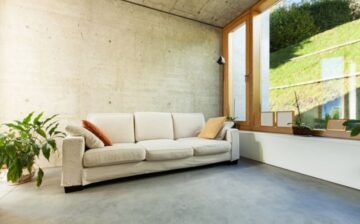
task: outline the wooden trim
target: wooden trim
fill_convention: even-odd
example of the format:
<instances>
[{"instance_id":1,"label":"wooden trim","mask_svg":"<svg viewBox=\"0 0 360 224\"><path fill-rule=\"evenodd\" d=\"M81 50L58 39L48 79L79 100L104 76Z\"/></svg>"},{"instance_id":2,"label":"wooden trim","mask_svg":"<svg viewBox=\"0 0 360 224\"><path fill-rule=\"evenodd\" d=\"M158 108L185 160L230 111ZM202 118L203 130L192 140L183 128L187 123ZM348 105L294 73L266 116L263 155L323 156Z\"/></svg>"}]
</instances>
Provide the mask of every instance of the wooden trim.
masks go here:
<instances>
[{"instance_id":1,"label":"wooden trim","mask_svg":"<svg viewBox=\"0 0 360 224\"><path fill-rule=\"evenodd\" d=\"M225 63L223 67L223 97L224 95L223 104L223 115L225 116L229 116L230 114L229 106L230 108L229 101L229 89L228 70L228 32L227 34L224 30L223 33L223 56L225 60Z\"/></svg>"},{"instance_id":2,"label":"wooden trim","mask_svg":"<svg viewBox=\"0 0 360 224\"><path fill-rule=\"evenodd\" d=\"M258 127L253 127L252 131L253 130L256 131L265 132L276 133L289 134L293 134L292 128L284 127L269 127L262 126Z\"/></svg>"},{"instance_id":3,"label":"wooden trim","mask_svg":"<svg viewBox=\"0 0 360 224\"><path fill-rule=\"evenodd\" d=\"M258 66L253 66L261 63L257 60L261 57L257 57L260 52L258 50L260 49L258 45L259 41L254 41L254 32L257 32L256 31L253 25L254 21L253 20L254 17L260 13L257 11L252 10L251 15L252 24L251 37L251 72L252 76L251 91L251 109L252 117L251 122L252 126L259 127L261 126L261 106L260 97L261 99L260 92L261 92L260 87L261 89L260 82L260 67Z\"/></svg>"},{"instance_id":4,"label":"wooden trim","mask_svg":"<svg viewBox=\"0 0 360 224\"><path fill-rule=\"evenodd\" d=\"M314 130L313 133L314 136L321 137L328 137L332 138L347 139L356 140L360 140L360 135L356 136L351 136L349 131L343 131L325 130Z\"/></svg>"},{"instance_id":5,"label":"wooden trim","mask_svg":"<svg viewBox=\"0 0 360 224\"><path fill-rule=\"evenodd\" d=\"M242 14L236 18L226 25L223 29L223 33L228 33L235 29L238 26L245 20L250 16L250 11L248 10L246 11Z\"/></svg>"},{"instance_id":6,"label":"wooden trim","mask_svg":"<svg viewBox=\"0 0 360 224\"><path fill-rule=\"evenodd\" d=\"M223 115L228 117L230 113L229 90L229 79L228 72L229 74L228 56L229 52L228 45L228 34L242 23L246 22L247 50L247 60L246 65L247 73L248 77L246 93L247 95L246 122L237 122L239 126L246 127L255 125L259 126L260 118L260 94L259 96L260 86L259 81L253 73L253 22L252 18L278 1L279 0L260 0L239 16L226 25L223 30L223 55L227 63L225 64L223 72L224 81L223 96L224 94L223 107Z\"/></svg>"},{"instance_id":7,"label":"wooden trim","mask_svg":"<svg viewBox=\"0 0 360 224\"><path fill-rule=\"evenodd\" d=\"M249 16L249 14L255 13L259 13L265 10L273 5L280 0L260 0L253 5L247 10L237 17L231 21L224 27L224 31L226 31L229 29L233 29L238 23L238 21L243 19L244 17Z\"/></svg>"},{"instance_id":8,"label":"wooden trim","mask_svg":"<svg viewBox=\"0 0 360 224\"><path fill-rule=\"evenodd\" d=\"M360 140L360 135L354 137L350 135L350 132L339 131L321 130L313 130L312 135L315 137L334 138L338 139L353 140ZM266 127L255 127L251 128L247 127L243 127L239 130L253 131L258 132L271 133L286 134L293 135L292 130L292 128L275 128L277 129ZM311 137L312 136L308 137L311 138Z\"/></svg>"},{"instance_id":9,"label":"wooden trim","mask_svg":"<svg viewBox=\"0 0 360 224\"><path fill-rule=\"evenodd\" d=\"M224 85L223 92L224 90L223 111L223 116L230 116L230 100L229 91L230 87L229 78L229 40L228 38L230 33L240 25L245 23L246 27L246 70L247 77L246 86L246 97L247 95L246 104L246 121L237 121L242 125L249 125L251 120L251 95L252 77L251 73L252 53L251 55L252 50L251 46L252 46L251 36L252 32L252 27L251 18L249 13L248 13L236 19L231 25L224 28L223 33L223 56L226 62L224 66L224 75L223 73L224 81Z\"/></svg>"}]
</instances>

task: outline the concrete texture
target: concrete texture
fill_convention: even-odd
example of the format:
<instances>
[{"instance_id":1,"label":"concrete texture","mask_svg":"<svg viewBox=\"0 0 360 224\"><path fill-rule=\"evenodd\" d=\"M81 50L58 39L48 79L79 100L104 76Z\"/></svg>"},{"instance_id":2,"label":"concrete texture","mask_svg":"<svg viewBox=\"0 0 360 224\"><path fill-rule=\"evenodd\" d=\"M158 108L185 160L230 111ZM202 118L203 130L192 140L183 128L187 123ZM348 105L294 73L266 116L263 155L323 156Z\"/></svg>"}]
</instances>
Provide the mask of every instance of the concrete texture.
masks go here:
<instances>
[{"instance_id":1,"label":"concrete texture","mask_svg":"<svg viewBox=\"0 0 360 224\"><path fill-rule=\"evenodd\" d=\"M123 112L146 111L186 112L202 112L208 117L218 116L221 112L222 90L222 79L219 66L216 62L221 50L221 30L213 27L117 0L0 0L0 123L21 118L31 111L44 111L48 115L60 113L63 127L68 123L79 123L89 112ZM57 155L53 160L52 164L60 165L61 155Z\"/></svg>"},{"instance_id":2,"label":"concrete texture","mask_svg":"<svg viewBox=\"0 0 360 224\"><path fill-rule=\"evenodd\" d=\"M60 186L60 169L48 167L42 188L37 189L34 182L14 187L7 193L0 198L0 222L13 224L22 223L133 223L161 224L182 223L212 223L217 224L236 223L249 224L247 223L265 224L274 223L279 224L300 223L315 224L319 223L330 224L355 224L360 223L360 191L355 190L271 166L242 159L238 165L222 165L154 176L110 183L90 187L80 192L65 194Z\"/></svg>"},{"instance_id":3,"label":"concrete texture","mask_svg":"<svg viewBox=\"0 0 360 224\"><path fill-rule=\"evenodd\" d=\"M259 0L229 0L225 1L215 0L121 0L124 1L131 2L177 15L192 19L206 23L214 25L214 26L223 27L246 10L247 9Z\"/></svg>"}]
</instances>

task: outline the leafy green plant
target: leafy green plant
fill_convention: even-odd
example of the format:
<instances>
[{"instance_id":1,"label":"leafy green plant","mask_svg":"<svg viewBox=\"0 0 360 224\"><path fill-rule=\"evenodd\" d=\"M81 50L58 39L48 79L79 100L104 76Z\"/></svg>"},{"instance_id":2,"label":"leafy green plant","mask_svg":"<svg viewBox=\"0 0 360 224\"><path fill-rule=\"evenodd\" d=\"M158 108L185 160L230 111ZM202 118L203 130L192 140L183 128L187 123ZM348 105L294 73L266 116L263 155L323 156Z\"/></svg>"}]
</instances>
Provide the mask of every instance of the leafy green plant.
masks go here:
<instances>
[{"instance_id":1,"label":"leafy green plant","mask_svg":"<svg viewBox=\"0 0 360 224\"><path fill-rule=\"evenodd\" d=\"M270 19L270 49L272 53L278 50L300 42L313 35L317 33L317 28L313 19L308 11L300 9L298 6L295 5L288 8L278 8L271 14Z\"/></svg>"},{"instance_id":2,"label":"leafy green plant","mask_svg":"<svg viewBox=\"0 0 360 224\"><path fill-rule=\"evenodd\" d=\"M34 165L34 160L42 153L47 160L49 160L51 152L55 152L57 149L56 138L65 138L66 134L58 130L59 124L55 118L59 115L54 115L47 118L43 118L43 112L34 116L34 111L26 116L22 121L16 120L10 123L2 124L6 127L6 131L0 134L0 167L6 165L8 169L7 176L8 181L17 182L21 177L24 168L28 170L30 174ZM37 174L37 186L41 185L44 174L43 170L39 167Z\"/></svg>"},{"instance_id":3,"label":"leafy green plant","mask_svg":"<svg viewBox=\"0 0 360 224\"><path fill-rule=\"evenodd\" d=\"M297 44L311 36L351 21L360 18L360 4L358 0L313 0L311 1L304 1L300 3L295 3L289 6L281 7L278 8L273 11L270 16L270 33L271 52Z\"/></svg>"},{"instance_id":4,"label":"leafy green plant","mask_svg":"<svg viewBox=\"0 0 360 224\"><path fill-rule=\"evenodd\" d=\"M312 128L307 125L306 125L303 118L303 114L301 112L300 107L299 98L296 92L297 91L294 91L295 101L295 106L297 111L297 115L295 121L296 122L292 125L299 127L306 127L310 129Z\"/></svg>"},{"instance_id":5,"label":"leafy green plant","mask_svg":"<svg viewBox=\"0 0 360 224\"><path fill-rule=\"evenodd\" d=\"M360 134L360 120L349 120L345 122L344 121L343 125L346 126L347 129L351 131L351 136L356 136Z\"/></svg>"},{"instance_id":6,"label":"leafy green plant","mask_svg":"<svg viewBox=\"0 0 360 224\"><path fill-rule=\"evenodd\" d=\"M227 121L231 121L236 122L234 121L238 118L237 117L227 116L226 119Z\"/></svg>"}]
</instances>

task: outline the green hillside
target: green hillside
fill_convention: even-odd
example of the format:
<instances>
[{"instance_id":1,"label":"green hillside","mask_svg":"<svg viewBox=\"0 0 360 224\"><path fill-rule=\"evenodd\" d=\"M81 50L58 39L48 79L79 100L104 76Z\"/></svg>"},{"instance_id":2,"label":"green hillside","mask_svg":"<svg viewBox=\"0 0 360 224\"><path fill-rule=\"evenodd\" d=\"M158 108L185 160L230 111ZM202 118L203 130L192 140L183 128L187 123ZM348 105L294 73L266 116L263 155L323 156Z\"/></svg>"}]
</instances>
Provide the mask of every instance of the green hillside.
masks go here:
<instances>
[{"instance_id":1,"label":"green hillside","mask_svg":"<svg viewBox=\"0 0 360 224\"><path fill-rule=\"evenodd\" d=\"M298 91L302 105L302 109L306 111L321 105L325 102L332 100L347 93L348 85L348 80L344 79L304 85L286 88L286 86L321 79L321 60L326 58L343 57L344 61L344 71L347 75L350 71L350 64L356 64L356 71L360 72L360 42L317 54L300 58L294 60L294 58L346 43L350 41L360 40L360 19L336 27L319 34L315 35L308 39L298 44L282 49L271 54L270 84L270 106L272 111L283 110L293 110L294 95L294 91ZM357 87L360 87L360 80L357 80ZM343 89L338 91L340 85ZM276 87L285 87L280 89Z\"/></svg>"}]
</instances>

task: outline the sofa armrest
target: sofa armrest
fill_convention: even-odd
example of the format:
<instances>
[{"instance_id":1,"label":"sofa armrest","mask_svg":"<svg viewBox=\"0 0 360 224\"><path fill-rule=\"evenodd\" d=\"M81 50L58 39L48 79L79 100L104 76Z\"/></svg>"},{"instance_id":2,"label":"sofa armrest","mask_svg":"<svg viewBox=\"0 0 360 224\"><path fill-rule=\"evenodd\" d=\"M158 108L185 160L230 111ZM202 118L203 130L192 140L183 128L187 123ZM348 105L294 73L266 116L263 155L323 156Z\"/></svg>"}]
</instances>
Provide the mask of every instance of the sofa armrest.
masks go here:
<instances>
[{"instance_id":1,"label":"sofa armrest","mask_svg":"<svg viewBox=\"0 0 360 224\"><path fill-rule=\"evenodd\" d=\"M82 185L82 177L83 163L82 163L85 150L85 141L83 137L75 136L67 137L63 140L62 162L62 172L61 185L65 187Z\"/></svg>"},{"instance_id":2,"label":"sofa armrest","mask_svg":"<svg viewBox=\"0 0 360 224\"><path fill-rule=\"evenodd\" d=\"M232 129L227 130L226 136L226 140L230 142L231 144L231 161L234 161L239 159L240 157L240 145L239 130L237 129L232 128Z\"/></svg>"}]
</instances>

